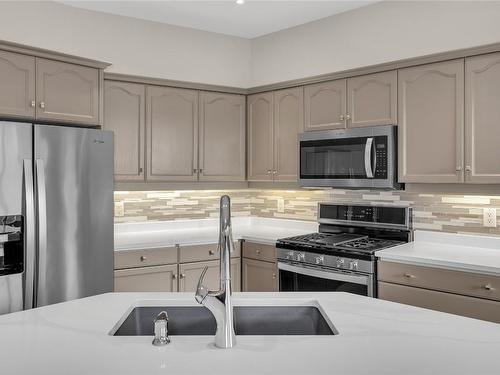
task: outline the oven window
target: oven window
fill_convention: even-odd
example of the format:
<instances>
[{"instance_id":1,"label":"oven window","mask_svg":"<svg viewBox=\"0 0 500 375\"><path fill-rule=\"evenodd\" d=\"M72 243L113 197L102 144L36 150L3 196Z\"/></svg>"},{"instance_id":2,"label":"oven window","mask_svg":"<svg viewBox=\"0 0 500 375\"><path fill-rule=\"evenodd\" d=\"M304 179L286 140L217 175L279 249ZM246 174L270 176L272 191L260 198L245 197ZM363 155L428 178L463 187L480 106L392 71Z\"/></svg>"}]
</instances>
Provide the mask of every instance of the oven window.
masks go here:
<instances>
[{"instance_id":1,"label":"oven window","mask_svg":"<svg viewBox=\"0 0 500 375\"><path fill-rule=\"evenodd\" d=\"M295 273L289 271L279 270L279 283L280 291L312 292L319 292L323 291L328 292L336 291L341 292L346 292L366 296L368 295L368 287L365 285L319 278Z\"/></svg>"}]
</instances>

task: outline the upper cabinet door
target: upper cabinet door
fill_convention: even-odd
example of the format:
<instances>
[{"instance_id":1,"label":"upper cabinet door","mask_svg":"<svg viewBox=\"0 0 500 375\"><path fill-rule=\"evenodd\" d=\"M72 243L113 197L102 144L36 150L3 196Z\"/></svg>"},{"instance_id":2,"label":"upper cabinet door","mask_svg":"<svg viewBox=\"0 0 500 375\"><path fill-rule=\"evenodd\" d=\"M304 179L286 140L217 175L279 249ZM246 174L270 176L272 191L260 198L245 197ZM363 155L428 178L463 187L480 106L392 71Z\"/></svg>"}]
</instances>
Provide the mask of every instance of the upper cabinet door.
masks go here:
<instances>
[{"instance_id":1,"label":"upper cabinet door","mask_svg":"<svg viewBox=\"0 0 500 375\"><path fill-rule=\"evenodd\" d=\"M274 92L274 168L273 170L274 180L285 181L297 181L298 159L298 135L303 132L303 87L284 90Z\"/></svg>"},{"instance_id":2,"label":"upper cabinet door","mask_svg":"<svg viewBox=\"0 0 500 375\"><path fill-rule=\"evenodd\" d=\"M145 86L140 84L111 81L105 81L104 90L104 129L114 131L114 147L115 157L114 161L115 171L115 180L120 181L131 181L144 180L144 156L145 134Z\"/></svg>"},{"instance_id":3,"label":"upper cabinet door","mask_svg":"<svg viewBox=\"0 0 500 375\"><path fill-rule=\"evenodd\" d=\"M466 60L466 167L465 181L473 183L500 183L500 53L473 57Z\"/></svg>"},{"instance_id":4,"label":"upper cabinet door","mask_svg":"<svg viewBox=\"0 0 500 375\"><path fill-rule=\"evenodd\" d=\"M348 116L347 127L358 127L382 125L393 125L397 124L397 71L388 71L379 73L349 78L347 82L347 112Z\"/></svg>"},{"instance_id":5,"label":"upper cabinet door","mask_svg":"<svg viewBox=\"0 0 500 375\"><path fill-rule=\"evenodd\" d=\"M249 149L248 162L248 181L272 181L273 157L273 92L266 93L252 95L248 97L248 145Z\"/></svg>"},{"instance_id":6,"label":"upper cabinet door","mask_svg":"<svg viewBox=\"0 0 500 375\"><path fill-rule=\"evenodd\" d=\"M7 116L29 118L34 118L35 114L35 58L20 54L0 51L0 114Z\"/></svg>"},{"instance_id":7,"label":"upper cabinet door","mask_svg":"<svg viewBox=\"0 0 500 375\"><path fill-rule=\"evenodd\" d=\"M331 129L342 129L346 127L346 79L332 81L304 86L305 131L309 131Z\"/></svg>"},{"instance_id":8,"label":"upper cabinet door","mask_svg":"<svg viewBox=\"0 0 500 375\"><path fill-rule=\"evenodd\" d=\"M399 154L399 182L430 183L454 183L463 181L464 135L464 61L460 59L440 63L424 65L400 70L398 78Z\"/></svg>"},{"instance_id":9,"label":"upper cabinet door","mask_svg":"<svg viewBox=\"0 0 500 375\"><path fill-rule=\"evenodd\" d=\"M200 180L233 181L245 181L245 170L245 100L245 96L207 92L200 92L200 111L199 122L200 126L199 157L200 162L199 171Z\"/></svg>"},{"instance_id":10,"label":"upper cabinet door","mask_svg":"<svg viewBox=\"0 0 500 375\"><path fill-rule=\"evenodd\" d=\"M37 99L36 118L39 120L52 120L64 122L76 122L74 123L97 125L99 122L99 70L83 66L38 58L36 60L36 93Z\"/></svg>"},{"instance_id":11,"label":"upper cabinet door","mask_svg":"<svg viewBox=\"0 0 500 375\"><path fill-rule=\"evenodd\" d=\"M147 165L147 179L158 181L185 181L198 180L198 91L155 86L147 86L146 131Z\"/></svg>"}]
</instances>

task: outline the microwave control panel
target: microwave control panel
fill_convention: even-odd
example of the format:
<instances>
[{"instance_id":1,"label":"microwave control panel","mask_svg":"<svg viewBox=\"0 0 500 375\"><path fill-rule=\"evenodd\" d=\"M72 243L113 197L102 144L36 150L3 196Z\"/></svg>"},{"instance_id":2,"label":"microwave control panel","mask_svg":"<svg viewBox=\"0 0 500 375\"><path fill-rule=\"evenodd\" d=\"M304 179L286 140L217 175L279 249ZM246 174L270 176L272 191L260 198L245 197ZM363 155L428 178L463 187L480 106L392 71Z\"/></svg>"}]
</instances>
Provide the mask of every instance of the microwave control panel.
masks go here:
<instances>
[{"instance_id":1,"label":"microwave control panel","mask_svg":"<svg viewBox=\"0 0 500 375\"><path fill-rule=\"evenodd\" d=\"M385 136L380 136L375 138L375 148L376 164L374 177L380 179L387 179L388 162L387 137Z\"/></svg>"}]
</instances>

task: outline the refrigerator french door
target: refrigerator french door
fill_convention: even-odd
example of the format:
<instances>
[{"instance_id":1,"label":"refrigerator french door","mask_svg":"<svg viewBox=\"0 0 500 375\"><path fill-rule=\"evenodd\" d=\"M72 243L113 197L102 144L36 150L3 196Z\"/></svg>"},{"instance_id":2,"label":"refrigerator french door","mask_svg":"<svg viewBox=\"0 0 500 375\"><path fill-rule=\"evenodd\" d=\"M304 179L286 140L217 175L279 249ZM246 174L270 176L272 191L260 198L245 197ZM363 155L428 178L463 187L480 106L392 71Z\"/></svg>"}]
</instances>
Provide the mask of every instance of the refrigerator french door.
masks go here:
<instances>
[{"instance_id":1,"label":"refrigerator french door","mask_svg":"<svg viewBox=\"0 0 500 375\"><path fill-rule=\"evenodd\" d=\"M76 299L113 290L113 134L109 132L93 129L5 122L0 122L0 133L2 148L0 155L0 245L0 295L0 313L4 313Z\"/></svg>"}]
</instances>

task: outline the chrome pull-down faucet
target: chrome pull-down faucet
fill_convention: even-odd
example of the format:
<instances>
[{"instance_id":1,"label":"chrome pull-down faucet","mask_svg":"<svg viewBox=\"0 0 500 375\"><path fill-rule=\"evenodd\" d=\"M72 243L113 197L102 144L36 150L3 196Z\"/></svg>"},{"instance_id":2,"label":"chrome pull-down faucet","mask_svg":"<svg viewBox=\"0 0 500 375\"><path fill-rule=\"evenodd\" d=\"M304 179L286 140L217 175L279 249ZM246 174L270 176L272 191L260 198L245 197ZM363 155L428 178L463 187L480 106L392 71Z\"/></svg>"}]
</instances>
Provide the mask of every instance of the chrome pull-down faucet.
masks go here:
<instances>
[{"instance_id":1,"label":"chrome pull-down faucet","mask_svg":"<svg viewBox=\"0 0 500 375\"><path fill-rule=\"evenodd\" d=\"M234 346L236 342L234 327L233 307L231 300L231 286L230 253L234 251L234 244L232 236L231 224L230 201L229 196L223 195L220 201L220 226L218 248L220 255L220 283L219 290L215 291L210 291L202 284L207 268L206 266L199 280L195 296L196 301L209 309L215 317L217 325L215 340L215 345L220 348L230 348Z\"/></svg>"}]
</instances>

